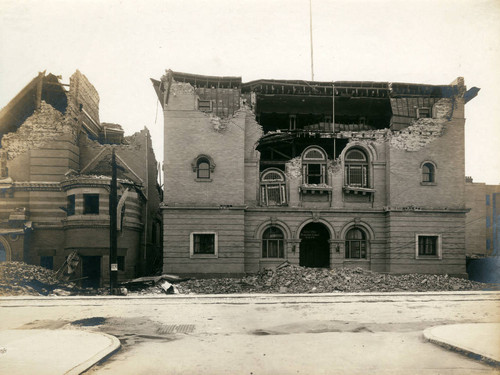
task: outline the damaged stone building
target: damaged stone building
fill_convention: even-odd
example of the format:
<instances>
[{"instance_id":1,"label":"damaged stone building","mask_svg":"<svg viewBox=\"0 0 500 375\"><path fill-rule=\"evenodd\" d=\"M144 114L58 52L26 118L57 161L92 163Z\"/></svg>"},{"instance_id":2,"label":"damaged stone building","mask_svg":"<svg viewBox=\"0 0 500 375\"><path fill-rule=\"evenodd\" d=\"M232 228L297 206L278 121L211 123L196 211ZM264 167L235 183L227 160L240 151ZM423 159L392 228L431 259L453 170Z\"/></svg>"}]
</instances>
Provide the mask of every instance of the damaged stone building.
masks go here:
<instances>
[{"instance_id":1,"label":"damaged stone building","mask_svg":"<svg viewBox=\"0 0 500 375\"><path fill-rule=\"evenodd\" d=\"M164 153L164 199L162 204L164 243L163 271L182 274L219 275L252 273L287 262L307 267L360 267L374 271L392 273L429 273L465 275L465 232L464 105L478 93L477 87L467 90L462 77L447 85L377 82L328 82L264 79L243 83L240 77L217 77L168 71L160 80L151 79L164 111L165 148Z\"/></svg>"},{"instance_id":2,"label":"damaged stone building","mask_svg":"<svg viewBox=\"0 0 500 375\"><path fill-rule=\"evenodd\" d=\"M70 255L75 270L70 279L80 279L85 286L102 286L109 281L110 220L109 203L112 149L115 149L118 173L118 259L118 279L126 279L150 272L155 265L161 264L161 217L158 210L162 195L157 182L157 163L152 149L150 134L147 128L126 138L121 125L99 122L99 94L87 78L77 70L71 77L69 84L62 83L61 78L51 74L41 73L30 82L0 111L0 261L21 261L67 272L66 263Z\"/></svg>"}]
</instances>

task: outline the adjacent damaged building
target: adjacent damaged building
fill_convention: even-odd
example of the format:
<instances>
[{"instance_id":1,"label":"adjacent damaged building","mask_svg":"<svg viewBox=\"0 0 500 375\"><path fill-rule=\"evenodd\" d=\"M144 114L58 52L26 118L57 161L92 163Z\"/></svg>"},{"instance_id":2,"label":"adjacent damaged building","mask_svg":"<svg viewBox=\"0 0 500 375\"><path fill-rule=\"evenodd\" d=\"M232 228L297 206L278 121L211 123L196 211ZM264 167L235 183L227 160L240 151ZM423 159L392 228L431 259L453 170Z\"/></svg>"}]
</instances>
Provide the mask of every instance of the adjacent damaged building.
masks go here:
<instances>
[{"instance_id":1,"label":"adjacent damaged building","mask_svg":"<svg viewBox=\"0 0 500 375\"><path fill-rule=\"evenodd\" d=\"M62 83L60 77L42 72L23 88L0 112L0 261L21 261L67 272L66 266L69 260L72 279L81 279L84 285L101 286L109 280L110 215L109 204L112 148L115 150L118 169L118 196L120 200L118 208L118 279L124 279L150 272L156 263L161 265L161 217L158 210L161 194L157 182L157 163L152 149L150 134L147 128L126 138L120 125L99 122L99 94L84 75L77 71L71 76L69 84Z\"/></svg>"},{"instance_id":2,"label":"adjacent damaged building","mask_svg":"<svg viewBox=\"0 0 500 375\"><path fill-rule=\"evenodd\" d=\"M462 77L447 85L376 82L327 82L288 80L260 80L243 83L240 77L215 77L168 71L162 78L152 82L164 111L165 146L164 155L165 193L162 205L164 242L163 272L212 275L253 273L286 262L307 267L360 267L378 272L409 273L409 272L465 275L465 235L464 108L466 103L478 94L478 88L467 90Z\"/></svg>"}]
</instances>

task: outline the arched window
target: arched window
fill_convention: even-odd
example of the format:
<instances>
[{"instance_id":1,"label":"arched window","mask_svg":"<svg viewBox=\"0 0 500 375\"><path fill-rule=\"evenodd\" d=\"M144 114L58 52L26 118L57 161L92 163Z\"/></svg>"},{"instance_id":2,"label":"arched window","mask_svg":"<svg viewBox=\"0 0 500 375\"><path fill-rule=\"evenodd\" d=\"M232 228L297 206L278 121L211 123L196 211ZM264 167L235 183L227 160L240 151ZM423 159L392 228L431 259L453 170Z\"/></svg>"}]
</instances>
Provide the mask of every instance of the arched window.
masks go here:
<instances>
[{"instance_id":1,"label":"arched window","mask_svg":"<svg viewBox=\"0 0 500 375\"><path fill-rule=\"evenodd\" d=\"M304 184L313 185L327 184L327 170L326 166L327 162L327 157L325 152L319 147L312 147L305 149L302 155L303 181Z\"/></svg>"},{"instance_id":2,"label":"arched window","mask_svg":"<svg viewBox=\"0 0 500 375\"><path fill-rule=\"evenodd\" d=\"M210 156L201 154L196 157L191 163L193 172L196 172L196 181L211 181L211 176L215 169L215 164L213 160Z\"/></svg>"},{"instance_id":3,"label":"arched window","mask_svg":"<svg viewBox=\"0 0 500 375\"><path fill-rule=\"evenodd\" d=\"M422 165L422 182L425 183L434 183L435 181L435 167L432 163L428 162Z\"/></svg>"},{"instance_id":4,"label":"arched window","mask_svg":"<svg viewBox=\"0 0 500 375\"><path fill-rule=\"evenodd\" d=\"M273 206L282 205L286 204L286 187L285 178L283 172L277 169L272 168L264 171L261 175L260 189L261 193L261 205Z\"/></svg>"},{"instance_id":5,"label":"arched window","mask_svg":"<svg viewBox=\"0 0 500 375\"><path fill-rule=\"evenodd\" d=\"M284 236L282 231L278 227L272 226L265 230L262 236L262 258L284 258Z\"/></svg>"},{"instance_id":6,"label":"arched window","mask_svg":"<svg viewBox=\"0 0 500 375\"><path fill-rule=\"evenodd\" d=\"M347 186L367 188L369 187L368 164L368 159L365 153L359 149L354 148L348 151L345 156L345 185Z\"/></svg>"},{"instance_id":7,"label":"arched window","mask_svg":"<svg viewBox=\"0 0 500 375\"><path fill-rule=\"evenodd\" d=\"M209 179L210 177L210 165L209 161L205 158L199 158L197 162L197 178L203 179L201 178Z\"/></svg>"},{"instance_id":8,"label":"arched window","mask_svg":"<svg viewBox=\"0 0 500 375\"><path fill-rule=\"evenodd\" d=\"M367 259L367 244L366 235L364 231L359 228L352 228L346 233L345 242L345 258L354 259Z\"/></svg>"}]
</instances>

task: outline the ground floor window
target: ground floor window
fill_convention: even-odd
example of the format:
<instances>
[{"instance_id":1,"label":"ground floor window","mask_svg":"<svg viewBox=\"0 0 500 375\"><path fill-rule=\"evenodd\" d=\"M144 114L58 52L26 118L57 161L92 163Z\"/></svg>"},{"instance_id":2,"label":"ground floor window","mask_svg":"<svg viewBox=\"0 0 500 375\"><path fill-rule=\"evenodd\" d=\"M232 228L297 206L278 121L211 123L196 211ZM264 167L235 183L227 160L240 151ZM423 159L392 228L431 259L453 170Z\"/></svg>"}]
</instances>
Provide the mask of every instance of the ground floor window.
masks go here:
<instances>
[{"instance_id":1,"label":"ground floor window","mask_svg":"<svg viewBox=\"0 0 500 375\"><path fill-rule=\"evenodd\" d=\"M262 237L262 258L284 258L284 237L283 233L279 228L272 226L265 230Z\"/></svg>"},{"instance_id":2,"label":"ground floor window","mask_svg":"<svg viewBox=\"0 0 500 375\"><path fill-rule=\"evenodd\" d=\"M217 233L213 232L195 232L190 234L190 252L191 256L217 256L218 252Z\"/></svg>"},{"instance_id":3,"label":"ground floor window","mask_svg":"<svg viewBox=\"0 0 500 375\"><path fill-rule=\"evenodd\" d=\"M366 235L364 231L358 228L352 228L346 233L345 248L345 258L352 259L367 259L367 242Z\"/></svg>"},{"instance_id":4,"label":"ground floor window","mask_svg":"<svg viewBox=\"0 0 500 375\"><path fill-rule=\"evenodd\" d=\"M441 236L439 235L418 234L416 240L416 246L417 258L441 258Z\"/></svg>"}]
</instances>

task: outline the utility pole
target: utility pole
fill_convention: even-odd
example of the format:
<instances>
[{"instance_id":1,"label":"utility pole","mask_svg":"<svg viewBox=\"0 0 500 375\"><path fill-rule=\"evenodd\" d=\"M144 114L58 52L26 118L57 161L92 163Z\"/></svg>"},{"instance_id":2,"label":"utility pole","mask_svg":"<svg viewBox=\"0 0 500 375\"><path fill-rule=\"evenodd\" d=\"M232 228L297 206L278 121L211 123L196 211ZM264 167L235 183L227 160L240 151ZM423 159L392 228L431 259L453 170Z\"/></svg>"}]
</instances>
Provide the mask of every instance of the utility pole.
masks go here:
<instances>
[{"instance_id":1,"label":"utility pole","mask_svg":"<svg viewBox=\"0 0 500 375\"><path fill-rule=\"evenodd\" d=\"M109 201L110 227L110 257L109 261L110 267L110 294L114 294L117 284L117 275L118 271L117 258L117 166L116 161L115 150L113 147L112 152L112 161L111 159L112 173Z\"/></svg>"}]
</instances>

